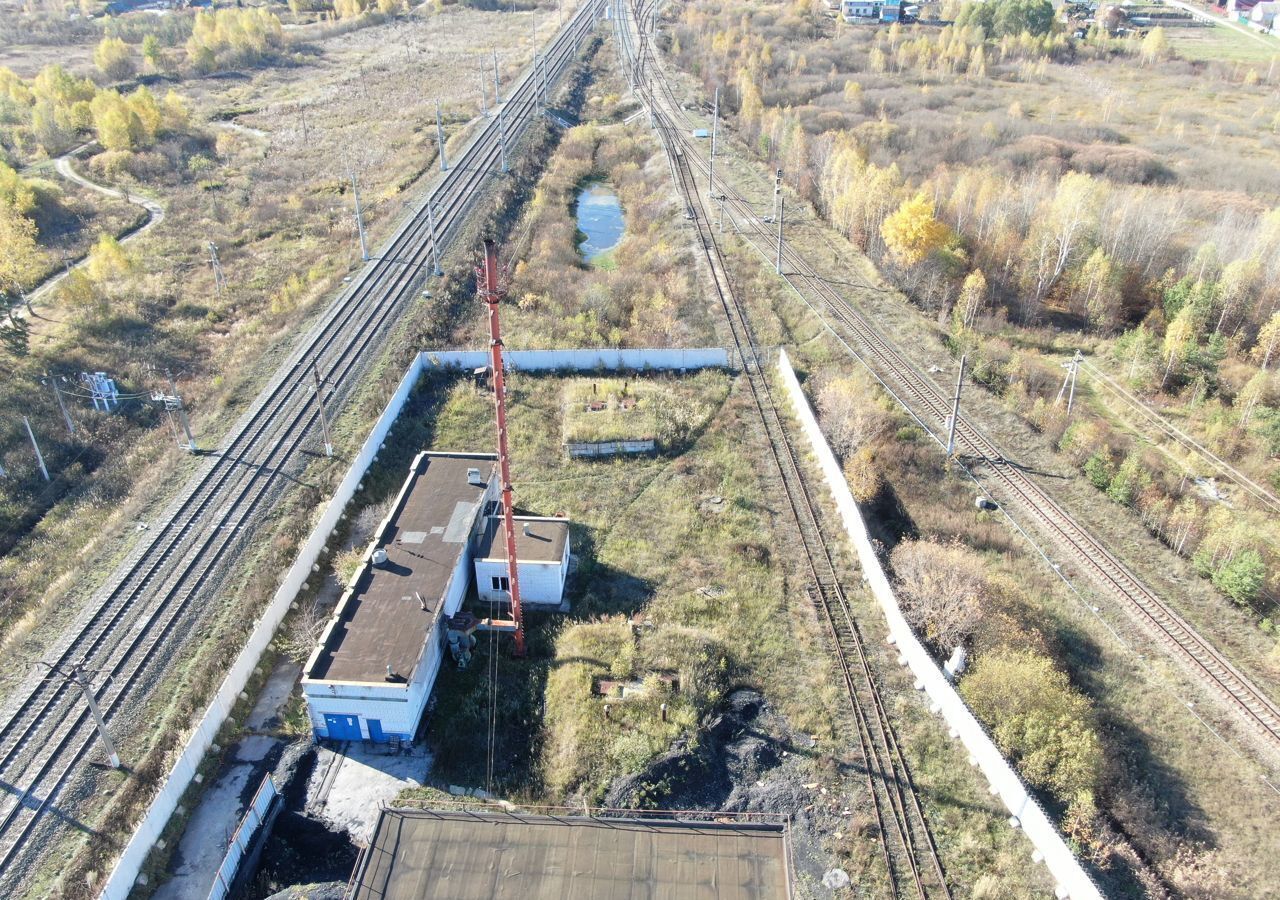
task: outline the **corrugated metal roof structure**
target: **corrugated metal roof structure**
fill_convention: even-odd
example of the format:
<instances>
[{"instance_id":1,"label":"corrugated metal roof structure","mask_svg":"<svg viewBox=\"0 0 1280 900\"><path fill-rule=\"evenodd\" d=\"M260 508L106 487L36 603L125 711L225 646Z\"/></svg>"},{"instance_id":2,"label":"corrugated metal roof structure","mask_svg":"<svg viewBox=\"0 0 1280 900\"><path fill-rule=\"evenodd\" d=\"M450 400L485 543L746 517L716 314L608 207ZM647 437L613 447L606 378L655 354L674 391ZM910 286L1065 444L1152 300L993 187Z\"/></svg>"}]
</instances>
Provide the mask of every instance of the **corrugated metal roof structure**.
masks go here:
<instances>
[{"instance_id":1,"label":"corrugated metal roof structure","mask_svg":"<svg viewBox=\"0 0 1280 900\"><path fill-rule=\"evenodd\" d=\"M669 819L615 818L387 808L381 812L372 842L362 857L352 881L352 900L489 900L494 897L527 900L785 900L790 897L788 838L785 825L750 822L692 822Z\"/></svg>"}]
</instances>

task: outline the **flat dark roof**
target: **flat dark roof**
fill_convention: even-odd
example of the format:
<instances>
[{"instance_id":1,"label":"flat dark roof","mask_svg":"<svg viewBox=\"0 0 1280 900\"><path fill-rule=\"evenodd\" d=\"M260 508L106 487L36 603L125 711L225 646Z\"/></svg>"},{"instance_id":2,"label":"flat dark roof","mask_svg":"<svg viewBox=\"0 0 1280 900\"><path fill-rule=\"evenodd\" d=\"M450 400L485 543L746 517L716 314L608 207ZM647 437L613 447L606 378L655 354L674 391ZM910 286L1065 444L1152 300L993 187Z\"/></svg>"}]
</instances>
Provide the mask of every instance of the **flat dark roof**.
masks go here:
<instances>
[{"instance_id":1,"label":"flat dark roof","mask_svg":"<svg viewBox=\"0 0 1280 900\"><path fill-rule=\"evenodd\" d=\"M655 820L393 809L384 809L355 878L353 900L470 900L550 898L578 900L785 900L790 896L785 829L781 825L701 823Z\"/></svg>"},{"instance_id":2,"label":"flat dark roof","mask_svg":"<svg viewBox=\"0 0 1280 900\"><path fill-rule=\"evenodd\" d=\"M477 511L496 463L492 455L424 454L419 458L405 485L380 546L389 556L385 567L366 564L357 584L340 609L340 618L306 676L311 679L386 684L387 665L407 683L423 649L425 640L438 615L445 588L467 544ZM468 471L477 467L485 485L470 484Z\"/></svg>"},{"instance_id":3,"label":"flat dark roof","mask_svg":"<svg viewBox=\"0 0 1280 900\"><path fill-rule=\"evenodd\" d=\"M562 559L569 532L568 520L515 516L514 521L516 532L516 557L520 561L558 562ZM476 559L506 561L507 556L501 518L496 516L489 519L476 551Z\"/></svg>"}]
</instances>

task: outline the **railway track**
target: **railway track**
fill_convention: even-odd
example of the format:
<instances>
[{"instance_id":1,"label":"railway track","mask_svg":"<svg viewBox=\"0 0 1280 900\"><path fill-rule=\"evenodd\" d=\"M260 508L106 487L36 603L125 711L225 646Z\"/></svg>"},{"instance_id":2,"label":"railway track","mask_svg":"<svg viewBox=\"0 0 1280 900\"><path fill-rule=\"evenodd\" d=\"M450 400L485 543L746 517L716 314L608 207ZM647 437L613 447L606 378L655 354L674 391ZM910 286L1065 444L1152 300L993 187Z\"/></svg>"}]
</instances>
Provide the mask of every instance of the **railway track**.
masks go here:
<instances>
[{"instance_id":1,"label":"railway track","mask_svg":"<svg viewBox=\"0 0 1280 900\"><path fill-rule=\"evenodd\" d=\"M233 565L251 536L253 520L282 489L284 480L301 467L307 446L317 443L318 416L309 376L314 365L325 375L327 405L340 404L353 391L376 351L433 266L432 227L442 246L458 231L501 164L503 132L510 150L540 115L548 88L563 74L594 27L600 4L585 1L539 55L540 62L514 85L496 115L486 121L420 207L410 214L388 243L316 323L210 458L51 652L60 668L81 664L97 673L95 694L109 724L123 712L138 708L163 673L164 664L197 622L208 598L201 593ZM8 700L0 729L0 889L12 889L29 853L39 852L33 836L45 833L53 804L89 754L96 738L79 690L58 681L29 678Z\"/></svg>"},{"instance_id":2,"label":"railway track","mask_svg":"<svg viewBox=\"0 0 1280 900\"><path fill-rule=\"evenodd\" d=\"M681 198L691 216L716 295L722 306L788 507L800 537L808 579L807 590L826 627L838 673L850 701L869 799L878 827L879 847L893 896L951 897L946 875L905 758L886 709L857 624L829 549L821 507L803 476L797 452L773 396L767 363L726 269L702 197L671 117L644 88L649 39L642 26L633 34L633 24L649 21L647 3L638 5L634 22L627 16L623 0L614 0L619 49L641 96L653 114Z\"/></svg>"},{"instance_id":3,"label":"railway track","mask_svg":"<svg viewBox=\"0 0 1280 900\"><path fill-rule=\"evenodd\" d=\"M957 449L966 451L971 465L984 467L1004 493L1000 499L1012 502L1029 514L1046 536L1069 555L1073 562L1151 632L1171 653L1223 699L1273 750L1280 749L1280 707L1136 576L1013 462L962 413L956 424ZM849 350L907 411L927 425L934 438L950 416L951 398L911 363L883 334L798 252L782 240L783 277L822 318L836 321L857 347L845 343ZM767 260L776 257L776 235L772 223L766 223L732 186L717 176L714 185L740 236ZM709 164L686 132L675 132L682 154L704 185ZM682 108L660 69L646 71L673 109Z\"/></svg>"}]
</instances>

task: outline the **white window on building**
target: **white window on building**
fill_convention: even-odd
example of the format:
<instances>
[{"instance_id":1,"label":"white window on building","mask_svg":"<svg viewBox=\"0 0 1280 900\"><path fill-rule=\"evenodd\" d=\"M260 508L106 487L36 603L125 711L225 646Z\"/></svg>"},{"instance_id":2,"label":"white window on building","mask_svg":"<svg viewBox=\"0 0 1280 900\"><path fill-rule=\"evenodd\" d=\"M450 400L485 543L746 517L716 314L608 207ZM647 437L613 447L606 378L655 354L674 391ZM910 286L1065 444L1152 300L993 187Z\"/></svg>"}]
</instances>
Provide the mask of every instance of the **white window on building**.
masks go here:
<instances>
[{"instance_id":1,"label":"white window on building","mask_svg":"<svg viewBox=\"0 0 1280 900\"><path fill-rule=\"evenodd\" d=\"M510 592L510 587L508 576L491 576L492 591Z\"/></svg>"}]
</instances>

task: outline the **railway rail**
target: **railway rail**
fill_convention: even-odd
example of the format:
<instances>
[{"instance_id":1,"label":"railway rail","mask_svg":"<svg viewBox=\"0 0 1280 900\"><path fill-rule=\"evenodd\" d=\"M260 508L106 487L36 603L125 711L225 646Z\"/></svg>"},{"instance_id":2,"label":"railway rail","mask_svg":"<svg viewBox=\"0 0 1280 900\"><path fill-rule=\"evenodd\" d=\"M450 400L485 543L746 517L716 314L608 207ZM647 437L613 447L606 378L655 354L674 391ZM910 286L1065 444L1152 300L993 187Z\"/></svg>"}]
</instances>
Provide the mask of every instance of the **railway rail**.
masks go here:
<instances>
[{"instance_id":1,"label":"railway rail","mask_svg":"<svg viewBox=\"0 0 1280 900\"><path fill-rule=\"evenodd\" d=\"M326 311L187 486L51 651L58 667L81 665L97 672L96 696L109 726L122 712L138 708L161 676L167 658L195 626L210 598L200 595L235 562L251 536L253 519L282 488L284 477L300 467L307 446L316 443L318 419L309 374L315 366L325 375L326 403L339 403L349 396L383 340L433 267L432 233L442 246L458 231L500 166L504 142L512 149L542 112L550 86L559 80L594 27L601 4L586 0L536 57L534 66L510 89L505 103L487 120L419 208L409 215L388 243ZM78 690L64 682L32 677L9 698L0 727L0 843L0 890L14 888L28 855L39 851L33 838L48 831L50 809L88 757L97 738Z\"/></svg>"},{"instance_id":2,"label":"railway rail","mask_svg":"<svg viewBox=\"0 0 1280 900\"><path fill-rule=\"evenodd\" d=\"M648 37L641 24L634 31L622 0L615 0L617 36L624 66L631 70L640 95L653 115L684 205L690 213L715 292L725 315L791 516L800 535L810 596L821 615L835 652L833 656L852 709L869 801L877 823L880 850L893 896L951 897L950 888L912 776L887 711L859 629L829 548L821 506L809 488L786 424L773 397L767 362L727 271L690 163L671 118L644 86L649 54ZM636 6L636 23L649 22L647 2Z\"/></svg>"},{"instance_id":3,"label":"railway rail","mask_svg":"<svg viewBox=\"0 0 1280 900\"><path fill-rule=\"evenodd\" d=\"M957 448L966 450L970 464L985 467L1007 497L1030 515L1040 529L1107 593L1113 597L1175 656L1249 724L1271 750L1280 749L1280 706L1136 576L1120 560L1087 531L962 413L956 423ZM821 317L836 320L859 347L845 346L907 411L923 423L942 427L951 414L951 398L906 358L882 333L796 250L783 239L781 248L782 276ZM715 176L715 190L732 219L738 234L766 259L773 259L777 240L772 224L765 222L746 199L721 177ZM680 152L705 185L709 164L686 131L674 132ZM656 86L673 110L683 109L661 69L651 67L635 79ZM938 440L934 427L929 432Z\"/></svg>"}]
</instances>

